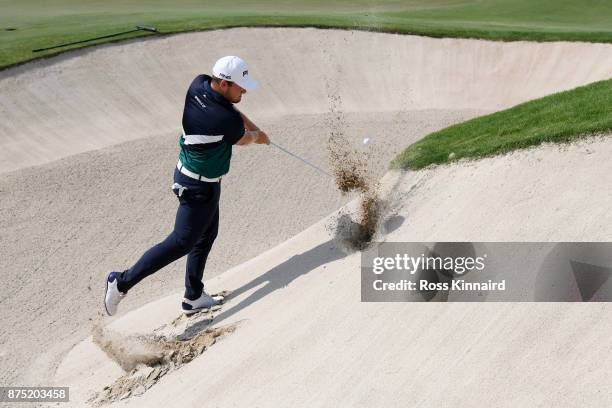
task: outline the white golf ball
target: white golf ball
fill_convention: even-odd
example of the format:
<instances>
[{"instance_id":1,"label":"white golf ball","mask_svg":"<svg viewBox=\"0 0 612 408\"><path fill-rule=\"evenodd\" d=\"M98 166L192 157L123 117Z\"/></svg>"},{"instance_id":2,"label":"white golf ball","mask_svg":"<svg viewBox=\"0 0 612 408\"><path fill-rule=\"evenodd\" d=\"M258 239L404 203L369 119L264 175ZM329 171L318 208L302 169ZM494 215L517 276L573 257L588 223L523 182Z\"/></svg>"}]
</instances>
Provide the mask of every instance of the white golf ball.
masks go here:
<instances>
[{"instance_id":1,"label":"white golf ball","mask_svg":"<svg viewBox=\"0 0 612 408\"><path fill-rule=\"evenodd\" d=\"M364 138L363 141L363 145L366 145L370 143L370 138Z\"/></svg>"}]
</instances>

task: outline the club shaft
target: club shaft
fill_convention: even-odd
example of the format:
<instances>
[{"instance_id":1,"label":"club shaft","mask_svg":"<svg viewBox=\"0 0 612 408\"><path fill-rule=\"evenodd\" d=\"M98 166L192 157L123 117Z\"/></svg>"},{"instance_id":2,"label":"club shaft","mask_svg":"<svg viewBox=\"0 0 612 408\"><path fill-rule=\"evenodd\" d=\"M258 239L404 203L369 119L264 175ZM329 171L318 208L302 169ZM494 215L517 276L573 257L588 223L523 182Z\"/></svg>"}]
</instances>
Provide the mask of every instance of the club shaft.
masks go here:
<instances>
[{"instance_id":1,"label":"club shaft","mask_svg":"<svg viewBox=\"0 0 612 408\"><path fill-rule=\"evenodd\" d=\"M333 176L320 168L312 163L293 153L277 144L273 142L270 142L270 144L276 147L280 150L297 159L301 161L315 169L323 174L333 178Z\"/></svg>"}]
</instances>

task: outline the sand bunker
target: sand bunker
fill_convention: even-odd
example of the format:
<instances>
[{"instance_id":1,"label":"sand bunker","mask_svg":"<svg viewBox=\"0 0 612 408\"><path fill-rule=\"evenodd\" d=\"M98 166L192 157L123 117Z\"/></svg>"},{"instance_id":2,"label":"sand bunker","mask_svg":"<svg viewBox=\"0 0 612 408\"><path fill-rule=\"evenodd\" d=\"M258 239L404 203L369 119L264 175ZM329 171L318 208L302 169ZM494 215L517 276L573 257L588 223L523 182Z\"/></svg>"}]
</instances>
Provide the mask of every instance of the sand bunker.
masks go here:
<instances>
[{"instance_id":1,"label":"sand bunker","mask_svg":"<svg viewBox=\"0 0 612 408\"><path fill-rule=\"evenodd\" d=\"M511 407L536 398L540 406L585 406L606 406L612 387L599 379L612 368L608 344L610 304L474 302L438 303L360 303L359 254L344 256L333 249L322 221L289 241L219 277L218 287L242 288L243 294L227 305L236 310L230 319L249 323L182 370L169 376L142 396L128 401L127 406L161 407L290 406L453 406L460 400L467 407L497 406L501 400ZM383 182L383 192L389 187L398 197L397 216L405 222L387 237L394 241L441 241L568 240L610 240L610 195L593 193L612 181L612 163L606 159L612 152L611 139L562 147L548 146L475 162L462 161L454 165L388 175ZM137 313L122 316L124 326L138 325L143 316L156 314L176 304L162 301L148 305ZM84 388L82 377L89 373L89 366L71 376L77 380L74 389ZM537 279L528 268L515 269L528 281ZM257 290L271 284L275 290L262 294ZM533 209L551 208L543 218ZM581 215L574 222L567 222L568 213ZM475 383L488 392L471 393ZM191 369L202 375L185 375ZM532 257L526 263L537 264Z\"/></svg>"},{"instance_id":2,"label":"sand bunker","mask_svg":"<svg viewBox=\"0 0 612 408\"><path fill-rule=\"evenodd\" d=\"M207 71L219 56L234 52L247 60L261 86L245 98L240 107L259 124L260 117L277 118L286 115L322 114L328 112L324 81L329 81L334 95L342 95L344 112L380 112L431 109L457 109L498 110L521 102L609 77L612 60L611 46L605 44L497 42L454 39L441 39L340 30L247 28L240 28L160 37L81 50L50 59L35 62L0 73L0 111L4 112L0 126L0 173L56 160L63 157L131 140L172 133L178 136L177 121L180 117L186 88L196 74ZM205 49L193 44L208 44Z\"/></svg>"},{"instance_id":3,"label":"sand bunker","mask_svg":"<svg viewBox=\"0 0 612 408\"><path fill-rule=\"evenodd\" d=\"M0 74L0 109L5 114L0 122L0 172L6 172L0 187L2 232L17 239L3 241L0 268L5 296L0 296L4 311L21 310L20 314L6 313L1 321L11 329L0 335L5 352L0 380L8 384L44 384L51 378L58 351L89 335L88 319L99 310L104 275L112 268L125 267L170 230L177 204L167 189L176 160L176 141L186 85L222 55L237 52L260 74L261 86L239 105L278 142L318 163L325 163L327 129L321 118L329 114L328 94L341 95L345 124L358 129L345 137L383 136L395 148L377 162L384 169L395 153L426 134L464 119L611 76L612 46L603 44L544 43L538 44L428 38L335 30L295 29L237 29L188 34L93 48L11 69ZM470 364L455 364L456 341L445 355L438 352L436 338L466 335L460 344L473 344L473 334L509 314L468 314L474 332L457 326L458 305L444 310L429 308L412 313L399 304L390 310L356 303L355 261L327 249L328 232L269 254L267 265L258 268L253 264L230 286L238 288L262 276L279 280L277 290L242 307L239 317L268 305L269 319L252 313L252 331L239 347L220 356L215 367L237 386L229 391L212 385L218 374L199 385L217 405L356 405L388 406L409 401L427 405L439 366L456 368L445 396L461 396L477 378L499 378L498 373L517 373L515 361L500 351L500 371L492 369L489 350L509 343L498 336L470 351L461 349ZM425 240L608 239L607 196L592 179L607 180L606 157L569 163L564 155L556 172L533 171L516 184L516 172L539 163L494 161L489 178L481 181L482 166L439 170L411 193L405 193L395 240ZM278 151L262 148L238 149L224 187L222 231L207 267L207 278L284 241L344 204L342 200L320 202L337 192L335 185ZM122 305L126 311L179 288L185 264L177 262L137 287ZM515 396L521 388L550 379L544 389L554 396L575 368L560 371L548 364L535 364L563 374L563 378L536 375L501 378ZM604 327L560 316L568 324L553 333L593 332L600 339L607 335ZM378 384L390 398L380 402L368 387L354 387L363 371L386 380ZM159 386L144 395L152 406L191 406L182 394L166 401ZM538 333L542 314L515 313L523 333ZM297 383L322 391L315 402L305 392L279 396L278 389L293 389ZM359 209L350 218L366 238L375 222L359 219ZM414 387L403 387L400 378L419 378ZM288 283L285 278L297 270L303 276ZM314 286L315 267L326 268ZM563 182L544 190L548 181L562 178ZM329 341L312 341L312 333L319 333ZM48 163L86 150L91 153ZM270 327L275 319L286 319L285 325ZM588 169L578 184L576 170ZM305 338L300 348L288 339ZM343 266L331 273L332 259ZM587 345L575 356L589 356ZM353 194L364 194L355 181ZM274 369L258 363L274 361ZM130 141L106 150L92 150ZM377 335L388 344L371 341ZM329 81L331 94L320 82ZM592 390L608 396L607 389ZM419 356L440 356L436 361ZM336 387L327 386L333 375ZM424 366L418 374L409 369ZM514 170L505 175L503 165Z\"/></svg>"}]
</instances>

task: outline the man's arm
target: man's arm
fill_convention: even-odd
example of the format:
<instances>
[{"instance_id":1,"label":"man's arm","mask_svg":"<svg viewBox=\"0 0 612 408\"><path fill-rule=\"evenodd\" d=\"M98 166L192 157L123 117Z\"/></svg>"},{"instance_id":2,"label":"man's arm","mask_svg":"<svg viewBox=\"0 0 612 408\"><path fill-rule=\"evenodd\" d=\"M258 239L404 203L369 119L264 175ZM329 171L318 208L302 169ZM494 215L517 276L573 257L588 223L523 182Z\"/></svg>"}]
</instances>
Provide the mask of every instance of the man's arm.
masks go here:
<instances>
[{"instance_id":1,"label":"man's arm","mask_svg":"<svg viewBox=\"0 0 612 408\"><path fill-rule=\"evenodd\" d=\"M245 127L246 130L251 131L258 131L260 130L258 126L257 126L247 117L242 112L238 111L243 120Z\"/></svg>"},{"instance_id":2,"label":"man's arm","mask_svg":"<svg viewBox=\"0 0 612 408\"><path fill-rule=\"evenodd\" d=\"M253 143L270 145L270 140L266 133L262 131L247 117L242 112L238 111L243 119L244 125L246 130L244 135L235 145L247 145Z\"/></svg>"}]
</instances>

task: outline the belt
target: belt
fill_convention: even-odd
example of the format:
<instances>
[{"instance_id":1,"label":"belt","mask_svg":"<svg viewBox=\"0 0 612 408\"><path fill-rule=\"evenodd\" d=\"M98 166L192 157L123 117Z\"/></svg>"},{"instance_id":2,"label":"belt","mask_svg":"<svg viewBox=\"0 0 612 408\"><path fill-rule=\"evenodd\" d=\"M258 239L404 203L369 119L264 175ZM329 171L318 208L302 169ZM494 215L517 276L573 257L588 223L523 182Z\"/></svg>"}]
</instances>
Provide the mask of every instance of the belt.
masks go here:
<instances>
[{"instance_id":1,"label":"belt","mask_svg":"<svg viewBox=\"0 0 612 408\"><path fill-rule=\"evenodd\" d=\"M183 174L189 177L200 181L207 182L219 182L221 179L221 177L213 178L208 178L198 174L190 171L184 167L180 160L179 160L177 165L177 169Z\"/></svg>"}]
</instances>

